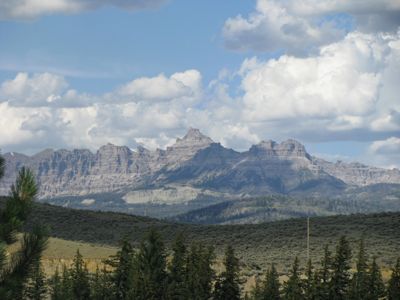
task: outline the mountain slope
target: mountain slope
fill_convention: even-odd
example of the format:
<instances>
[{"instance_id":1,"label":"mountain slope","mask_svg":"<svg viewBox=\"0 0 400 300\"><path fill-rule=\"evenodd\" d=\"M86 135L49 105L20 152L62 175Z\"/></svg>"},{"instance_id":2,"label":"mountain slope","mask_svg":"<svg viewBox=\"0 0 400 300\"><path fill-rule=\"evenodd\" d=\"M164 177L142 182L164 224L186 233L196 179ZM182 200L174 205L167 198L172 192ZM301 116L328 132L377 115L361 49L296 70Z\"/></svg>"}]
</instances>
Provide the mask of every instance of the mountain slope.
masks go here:
<instances>
[{"instance_id":1,"label":"mountain slope","mask_svg":"<svg viewBox=\"0 0 400 300\"><path fill-rule=\"evenodd\" d=\"M400 183L400 170L388 170L371 167L356 163L348 164L342 162L332 163L311 156L300 142L291 139L278 143L271 141L264 141L251 147L248 151L238 152L216 143L196 129L190 129L182 139L177 139L176 143L164 150L150 151L142 147L132 150L127 147L107 144L94 153L84 149L71 150L54 150L48 149L32 156L14 153L5 153L6 169L5 179L0 184L0 192L6 194L20 167L26 165L34 171L40 184L40 198L110 193L129 194L129 201L146 201L141 195L142 191L158 195L153 198L162 203L178 202L182 203L201 198L204 196L216 198L231 198L271 194L308 195L334 195L343 194L349 187L383 183ZM175 190L176 199L171 199L170 193L164 193L165 190Z\"/></svg>"},{"instance_id":2,"label":"mountain slope","mask_svg":"<svg viewBox=\"0 0 400 300\"><path fill-rule=\"evenodd\" d=\"M328 216L340 214L369 213L373 213L389 211L400 211L400 185L395 185L381 184L379 185L371 185L367 187L360 187L348 190L341 197L333 198L318 197L296 198L278 195L250 198L230 200L194 210L175 216L171 217L171 220L188 223L203 224L247 224L264 222L311 216Z\"/></svg>"}]
</instances>

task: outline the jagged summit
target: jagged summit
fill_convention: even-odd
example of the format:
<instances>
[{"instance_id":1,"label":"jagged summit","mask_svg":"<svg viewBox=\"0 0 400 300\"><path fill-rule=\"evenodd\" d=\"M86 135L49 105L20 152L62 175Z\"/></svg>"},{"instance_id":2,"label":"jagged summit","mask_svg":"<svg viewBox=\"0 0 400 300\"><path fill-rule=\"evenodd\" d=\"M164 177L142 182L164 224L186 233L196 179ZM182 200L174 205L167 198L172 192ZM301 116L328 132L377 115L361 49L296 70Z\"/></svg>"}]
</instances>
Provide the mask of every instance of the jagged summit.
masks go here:
<instances>
[{"instance_id":1,"label":"jagged summit","mask_svg":"<svg viewBox=\"0 0 400 300\"><path fill-rule=\"evenodd\" d=\"M214 142L212 139L202 133L201 132L199 129L194 128L190 128L186 134L183 138L177 138L176 143L182 143L182 142L186 143L205 144L210 144Z\"/></svg>"},{"instance_id":2,"label":"jagged summit","mask_svg":"<svg viewBox=\"0 0 400 300\"><path fill-rule=\"evenodd\" d=\"M201 133L199 129L192 128L191 127L183 138L177 138L176 143L169 147L167 147L167 151L169 152L174 151L182 152L184 154L188 152L191 153L207 147L211 144L214 143L212 139L208 137Z\"/></svg>"},{"instance_id":3,"label":"jagged summit","mask_svg":"<svg viewBox=\"0 0 400 300\"><path fill-rule=\"evenodd\" d=\"M179 185L199 189L211 190L226 193L255 195L269 193L287 193L311 188L320 192L326 192L328 187L335 191L346 186L361 186L380 183L400 184L400 171L376 168L360 164L332 163L310 156L302 143L292 139L280 142L269 140L262 141L245 152L238 152L224 147L194 128L190 128L186 134L166 149L148 150L140 146L134 151L125 146L117 146L109 143L101 147L94 153L86 149L68 150L45 150L33 156L28 156L16 153L3 155L6 160L6 175L0 183L0 193L6 194L14 181L20 167L24 165L32 169L41 185L40 197L48 197L66 195L81 195L138 189L143 190Z\"/></svg>"},{"instance_id":4,"label":"jagged summit","mask_svg":"<svg viewBox=\"0 0 400 300\"><path fill-rule=\"evenodd\" d=\"M189 159L195 155L198 151L207 147L214 143L212 139L208 137L201 133L199 129L190 128L186 134L183 138L177 138L176 143L166 149L167 155L166 164L174 166L178 163L185 161Z\"/></svg>"}]
</instances>

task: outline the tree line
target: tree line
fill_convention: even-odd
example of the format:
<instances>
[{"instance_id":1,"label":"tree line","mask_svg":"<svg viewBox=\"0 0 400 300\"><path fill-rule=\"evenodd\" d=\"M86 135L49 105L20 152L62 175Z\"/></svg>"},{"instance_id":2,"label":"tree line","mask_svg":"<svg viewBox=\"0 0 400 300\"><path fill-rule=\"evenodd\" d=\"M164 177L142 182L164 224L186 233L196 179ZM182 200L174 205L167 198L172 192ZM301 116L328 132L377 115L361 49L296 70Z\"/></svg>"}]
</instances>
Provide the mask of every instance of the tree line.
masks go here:
<instances>
[{"instance_id":1,"label":"tree line","mask_svg":"<svg viewBox=\"0 0 400 300\"><path fill-rule=\"evenodd\" d=\"M256 281L255 287L246 294L241 290L240 277L240 265L232 247L227 246L223 260L224 271L217 275L213 267L216 258L213 247L198 243L186 244L182 234L178 235L172 246L171 260L167 260L168 252L159 233L152 228L136 250L127 239L123 241L120 250L93 273L89 272L82 256L78 250L71 266L64 266L47 280L40 263L41 255L46 246L47 239L46 230L38 226L30 233L24 234L18 251L10 255L6 251L6 245L15 242L24 222L29 214L38 190L32 172L27 169L22 168L6 202L5 206L0 212L0 299L49 299L60 300L79 299L129 300L188 299L201 300L206 299L223 300L250 299L259 300L264 299L303 300L316 299L351 300L400 299L400 258L393 268L389 282L385 286L376 258L369 259L364 246L364 242L360 241L358 252L355 258L356 268L352 273L352 250L347 239L343 237L339 240L334 255L326 246L324 256L318 268L314 267L312 261L308 261L305 274L300 273L298 257L295 259L287 280L281 283L278 271L273 263L262 279ZM0 156L0 178L3 174L4 162Z\"/></svg>"},{"instance_id":2,"label":"tree line","mask_svg":"<svg viewBox=\"0 0 400 300\"><path fill-rule=\"evenodd\" d=\"M136 251L126 239L116 255L109 258L101 268L98 267L94 273L90 273L81 255L78 250L71 267L63 266L61 272L57 271L47 282L41 270L35 272L27 284L28 299L43 299L46 294L55 300L68 299L121 299L154 300L158 299L175 300L193 299L234 300L245 299L264 300L359 300L400 299L400 258L393 269L391 277L386 286L383 281L380 268L375 257L369 260L362 239L360 242L355 261L355 270L352 272L352 250L347 239L343 236L338 242L335 253L331 253L328 247L325 247L324 256L317 269L309 259L304 274L300 271L299 260L296 256L286 280L282 283L276 268L273 264L263 277L257 280L254 288L246 293L241 288L239 259L235 255L234 250L231 246L227 246L223 262L225 270L218 275L213 268L215 257L213 248L196 243L186 246L183 235L179 234L172 246L172 254L170 260L167 259L167 251L160 235L157 231L151 230Z\"/></svg>"}]
</instances>

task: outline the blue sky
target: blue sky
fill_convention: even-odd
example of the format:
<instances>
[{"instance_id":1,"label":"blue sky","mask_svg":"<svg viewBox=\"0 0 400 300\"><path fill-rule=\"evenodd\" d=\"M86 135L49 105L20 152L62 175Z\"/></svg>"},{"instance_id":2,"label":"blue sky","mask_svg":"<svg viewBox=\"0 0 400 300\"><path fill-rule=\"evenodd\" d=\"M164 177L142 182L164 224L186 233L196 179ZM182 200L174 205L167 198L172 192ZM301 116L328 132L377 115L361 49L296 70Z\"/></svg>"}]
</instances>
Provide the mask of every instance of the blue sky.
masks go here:
<instances>
[{"instance_id":1,"label":"blue sky","mask_svg":"<svg viewBox=\"0 0 400 300\"><path fill-rule=\"evenodd\" d=\"M226 146L242 150L264 139L280 140L295 138L306 144L308 151L328 159L358 160L386 167L400 167L400 103L396 81L400 67L400 5L394 0L371 1L327 1L307 0L300 3L293 0L219 1L150 0L108 1L59 0L52 1L12 0L0 5L0 111L4 117L0 124L0 148L4 151L32 153L44 148L89 148L93 150L106 142L135 146L142 144L149 148L164 147L191 127L198 127L205 133Z\"/></svg>"},{"instance_id":2,"label":"blue sky","mask_svg":"<svg viewBox=\"0 0 400 300\"><path fill-rule=\"evenodd\" d=\"M238 68L247 54L228 51L224 48L221 32L222 27L226 19L233 15L250 12L254 5L251 1L234 1L228 5L222 1L179 1L168 2L159 8L136 12L131 12L109 7L73 15L54 15L21 22L13 20L2 22L0 29L2 66L10 64L11 73L2 69L1 79L7 79L21 69L28 68L35 72L44 72L50 70L66 75L73 86L83 91L95 93L105 92L122 82L141 76L152 76L162 73L170 74L179 70L200 69L206 82L214 79L222 68Z\"/></svg>"}]
</instances>

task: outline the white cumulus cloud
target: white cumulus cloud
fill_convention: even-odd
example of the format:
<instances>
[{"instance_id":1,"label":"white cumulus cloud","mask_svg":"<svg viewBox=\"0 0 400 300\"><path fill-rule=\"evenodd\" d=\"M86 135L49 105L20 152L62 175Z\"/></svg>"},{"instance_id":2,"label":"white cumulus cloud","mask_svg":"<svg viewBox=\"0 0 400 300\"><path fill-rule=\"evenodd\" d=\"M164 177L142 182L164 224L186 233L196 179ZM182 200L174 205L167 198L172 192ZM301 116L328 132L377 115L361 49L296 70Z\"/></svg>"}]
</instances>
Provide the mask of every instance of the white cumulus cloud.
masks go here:
<instances>
[{"instance_id":1,"label":"white cumulus cloud","mask_svg":"<svg viewBox=\"0 0 400 300\"><path fill-rule=\"evenodd\" d=\"M243 118L248 122L260 123L264 122L279 122L279 126L294 126L297 131L304 125L304 131L321 130L336 132L358 129L390 132L397 128L398 116L400 109L399 98L391 91L399 88L393 86L394 82L392 77L386 75L388 68L400 68L399 58L400 54L396 46L400 38L399 34L388 35L382 34L369 34L354 32L347 35L342 41L321 47L318 55L305 58L284 55L276 59L271 59L267 61L260 61L255 58L249 59L244 62L239 73L242 77L243 99Z\"/></svg>"},{"instance_id":2,"label":"white cumulus cloud","mask_svg":"<svg viewBox=\"0 0 400 300\"><path fill-rule=\"evenodd\" d=\"M375 141L370 145L369 149L369 153L378 164L388 167L393 167L400 168L400 137L391 137L387 139Z\"/></svg>"},{"instance_id":3,"label":"white cumulus cloud","mask_svg":"<svg viewBox=\"0 0 400 300\"><path fill-rule=\"evenodd\" d=\"M368 0L351 0L347 1L335 0L306 0L302 1L290 0L257 0L256 10L246 17L240 15L227 19L223 28L223 36L227 47L236 50L250 50L271 52L280 51L290 54L300 54L304 55L311 52L321 46L341 39L352 26L362 32L396 31L399 26L400 12L399 0L384 0L380 1Z\"/></svg>"},{"instance_id":4,"label":"white cumulus cloud","mask_svg":"<svg viewBox=\"0 0 400 300\"><path fill-rule=\"evenodd\" d=\"M184 97L189 98L197 98L201 93L201 75L199 71L195 70L186 70L188 71L175 73L168 77L166 77L163 73L155 77L144 77L132 80L132 81L120 87L117 92L120 97L120 100L124 99L128 101L138 102L142 101L161 102Z\"/></svg>"},{"instance_id":5,"label":"white cumulus cloud","mask_svg":"<svg viewBox=\"0 0 400 300\"><path fill-rule=\"evenodd\" d=\"M8 101L16 106L47 106L47 105L60 100L60 94L66 89L68 85L65 79L61 76L48 73L33 74L31 77L26 73L18 73L14 79L3 82L0 88L0 101Z\"/></svg>"}]
</instances>

